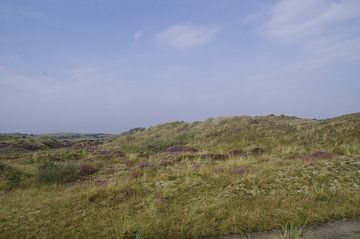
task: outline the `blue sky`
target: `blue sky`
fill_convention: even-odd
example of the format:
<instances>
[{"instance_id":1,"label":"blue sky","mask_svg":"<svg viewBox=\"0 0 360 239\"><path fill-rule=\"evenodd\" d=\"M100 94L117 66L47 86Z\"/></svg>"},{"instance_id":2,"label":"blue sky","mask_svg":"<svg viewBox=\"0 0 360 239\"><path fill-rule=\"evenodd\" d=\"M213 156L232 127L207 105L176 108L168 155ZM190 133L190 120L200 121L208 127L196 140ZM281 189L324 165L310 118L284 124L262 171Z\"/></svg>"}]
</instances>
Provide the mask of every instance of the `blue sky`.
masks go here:
<instances>
[{"instance_id":1,"label":"blue sky","mask_svg":"<svg viewBox=\"0 0 360 239\"><path fill-rule=\"evenodd\" d=\"M250 115L283 114L314 118L324 118L360 111L360 0L228 0L224 1L210 0L123 0L119 1L43 0L0 0L0 132L44 133L49 132L99 132L116 133L133 127L146 126L173 120L191 121L226 115Z\"/></svg>"}]
</instances>

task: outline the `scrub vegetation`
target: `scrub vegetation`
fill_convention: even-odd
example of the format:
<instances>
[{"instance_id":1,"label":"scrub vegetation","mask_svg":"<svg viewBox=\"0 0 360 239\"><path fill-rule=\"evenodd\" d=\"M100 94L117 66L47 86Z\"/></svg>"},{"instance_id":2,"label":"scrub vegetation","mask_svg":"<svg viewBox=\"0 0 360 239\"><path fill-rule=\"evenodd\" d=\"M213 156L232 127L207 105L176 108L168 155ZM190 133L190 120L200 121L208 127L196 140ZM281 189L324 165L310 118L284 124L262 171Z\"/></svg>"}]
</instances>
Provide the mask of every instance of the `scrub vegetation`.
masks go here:
<instances>
[{"instance_id":1,"label":"scrub vegetation","mask_svg":"<svg viewBox=\"0 0 360 239\"><path fill-rule=\"evenodd\" d=\"M39 135L7 134L0 135L0 238L207 238L234 235L250 235L254 232L281 229L277 238L302 238L303 226L324 222L334 219L360 217L360 113L322 120L273 115L258 117L239 116L208 119L203 122L173 122L148 128L136 128L119 135L92 135L70 134Z\"/></svg>"}]
</instances>

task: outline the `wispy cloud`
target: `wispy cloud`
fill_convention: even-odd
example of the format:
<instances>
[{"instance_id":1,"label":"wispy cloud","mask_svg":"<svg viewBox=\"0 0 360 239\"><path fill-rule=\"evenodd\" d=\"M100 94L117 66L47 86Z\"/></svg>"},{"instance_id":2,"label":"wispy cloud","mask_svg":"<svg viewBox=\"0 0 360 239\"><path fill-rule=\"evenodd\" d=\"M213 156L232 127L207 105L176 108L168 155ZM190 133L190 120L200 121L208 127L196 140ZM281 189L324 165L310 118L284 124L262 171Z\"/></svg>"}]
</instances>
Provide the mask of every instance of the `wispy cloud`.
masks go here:
<instances>
[{"instance_id":1,"label":"wispy cloud","mask_svg":"<svg viewBox=\"0 0 360 239\"><path fill-rule=\"evenodd\" d=\"M356 0L319 0L315 1L311 0L295 0L289 1L285 0L281 0L277 2L272 10L271 16L267 26L268 33L271 37L279 39L301 40L308 37L318 36L322 34L326 34L332 31L341 24L359 17L360 15L360 1Z\"/></svg>"},{"instance_id":2,"label":"wispy cloud","mask_svg":"<svg viewBox=\"0 0 360 239\"><path fill-rule=\"evenodd\" d=\"M98 67L81 67L70 70L69 78L73 80L78 81L88 80L89 78L90 77L96 75L100 72L100 68Z\"/></svg>"},{"instance_id":3,"label":"wispy cloud","mask_svg":"<svg viewBox=\"0 0 360 239\"><path fill-rule=\"evenodd\" d=\"M354 27L354 22L360 22L360 1L356 0L294 0L290 1L284 0L279 0L273 7L268 14L268 19L264 27L264 34L271 40L290 43L297 45L303 52L304 57L302 63L298 63L304 68L309 68L320 67L335 61L349 60L360 57L360 28Z\"/></svg>"},{"instance_id":4,"label":"wispy cloud","mask_svg":"<svg viewBox=\"0 0 360 239\"><path fill-rule=\"evenodd\" d=\"M156 35L157 42L179 49L183 49L195 47L204 45L215 39L216 35L219 33L220 29L217 27L213 27L195 26L189 23L179 24L171 26Z\"/></svg>"},{"instance_id":5,"label":"wispy cloud","mask_svg":"<svg viewBox=\"0 0 360 239\"><path fill-rule=\"evenodd\" d=\"M135 32L133 37L134 41L138 41L143 35L143 32L140 30L139 30Z\"/></svg>"},{"instance_id":6,"label":"wispy cloud","mask_svg":"<svg viewBox=\"0 0 360 239\"><path fill-rule=\"evenodd\" d=\"M250 24L255 22L264 15L263 14L262 12L258 12L256 13L252 13L254 14L247 15L239 20L238 22L244 24Z\"/></svg>"}]
</instances>

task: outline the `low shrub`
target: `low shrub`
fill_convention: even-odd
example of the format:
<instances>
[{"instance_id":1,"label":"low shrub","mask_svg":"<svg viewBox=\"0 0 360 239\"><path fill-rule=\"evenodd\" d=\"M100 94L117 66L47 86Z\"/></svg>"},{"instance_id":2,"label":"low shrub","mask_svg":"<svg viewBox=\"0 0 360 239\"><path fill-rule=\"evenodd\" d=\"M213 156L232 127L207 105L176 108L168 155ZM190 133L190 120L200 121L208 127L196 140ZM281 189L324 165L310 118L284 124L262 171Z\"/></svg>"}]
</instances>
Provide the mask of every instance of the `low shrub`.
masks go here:
<instances>
[{"instance_id":1,"label":"low shrub","mask_svg":"<svg viewBox=\"0 0 360 239\"><path fill-rule=\"evenodd\" d=\"M78 166L70 164L55 164L51 162L46 162L41 165L40 164L38 178L40 182L49 183L56 183L60 184L63 183L67 183L75 181L79 178L80 174L80 169Z\"/></svg>"},{"instance_id":2,"label":"low shrub","mask_svg":"<svg viewBox=\"0 0 360 239\"><path fill-rule=\"evenodd\" d=\"M139 167L141 168L145 168L153 166L152 165L152 163L148 161L142 161L139 163Z\"/></svg>"},{"instance_id":3,"label":"low shrub","mask_svg":"<svg viewBox=\"0 0 360 239\"><path fill-rule=\"evenodd\" d=\"M21 140L17 142L14 144L15 148L17 148L25 150L38 150L47 148L47 146L46 146L40 142L37 141L33 139L21 139Z\"/></svg>"},{"instance_id":4,"label":"low shrub","mask_svg":"<svg viewBox=\"0 0 360 239\"><path fill-rule=\"evenodd\" d=\"M21 181L24 175L22 172L4 163L0 162L0 178L2 182L2 184L0 184L0 190L10 191L14 189Z\"/></svg>"},{"instance_id":5,"label":"low shrub","mask_svg":"<svg viewBox=\"0 0 360 239\"><path fill-rule=\"evenodd\" d=\"M81 164L79 168L79 172L81 176L84 176L91 175L97 172L98 170L95 166L88 164Z\"/></svg>"},{"instance_id":6,"label":"low shrub","mask_svg":"<svg viewBox=\"0 0 360 239\"><path fill-rule=\"evenodd\" d=\"M83 157L81 152L69 152L65 154L64 157L67 160L79 160Z\"/></svg>"},{"instance_id":7,"label":"low shrub","mask_svg":"<svg viewBox=\"0 0 360 239\"><path fill-rule=\"evenodd\" d=\"M120 149L126 152L139 153L160 152L163 151L172 146L173 146L180 143L179 142L171 140L159 139L148 139L148 140L137 142L125 142Z\"/></svg>"},{"instance_id":8,"label":"low shrub","mask_svg":"<svg viewBox=\"0 0 360 239\"><path fill-rule=\"evenodd\" d=\"M57 162L64 161L63 157L60 156L62 155L58 152L42 152L40 153L36 153L34 156L34 160L38 162L42 162L49 161Z\"/></svg>"},{"instance_id":9,"label":"low shrub","mask_svg":"<svg viewBox=\"0 0 360 239\"><path fill-rule=\"evenodd\" d=\"M236 167L232 169L232 173L235 174L243 175L244 174L248 171L247 170L245 167Z\"/></svg>"},{"instance_id":10,"label":"low shrub","mask_svg":"<svg viewBox=\"0 0 360 239\"><path fill-rule=\"evenodd\" d=\"M177 142L170 141L164 140L150 140L142 145L142 147L145 149L142 151L147 152L159 152L163 151L171 146L175 145Z\"/></svg>"},{"instance_id":11,"label":"low shrub","mask_svg":"<svg viewBox=\"0 0 360 239\"><path fill-rule=\"evenodd\" d=\"M143 172L139 171L133 171L131 174L132 177L135 178L141 178L143 176Z\"/></svg>"},{"instance_id":12,"label":"low shrub","mask_svg":"<svg viewBox=\"0 0 360 239\"><path fill-rule=\"evenodd\" d=\"M77 161L83 158L83 153L79 151L61 150L56 150L54 151L45 151L37 153L36 152L35 159L39 162L48 162L46 161L55 162L76 161Z\"/></svg>"}]
</instances>

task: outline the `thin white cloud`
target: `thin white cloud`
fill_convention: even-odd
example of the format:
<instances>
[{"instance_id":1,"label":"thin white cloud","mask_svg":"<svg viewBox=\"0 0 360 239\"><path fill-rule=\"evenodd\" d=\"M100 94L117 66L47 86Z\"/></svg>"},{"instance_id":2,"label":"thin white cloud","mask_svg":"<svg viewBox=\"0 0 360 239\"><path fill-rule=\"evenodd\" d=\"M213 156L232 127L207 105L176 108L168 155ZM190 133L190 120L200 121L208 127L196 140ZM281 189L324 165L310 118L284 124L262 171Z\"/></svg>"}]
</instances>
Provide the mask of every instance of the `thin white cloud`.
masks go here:
<instances>
[{"instance_id":1,"label":"thin white cloud","mask_svg":"<svg viewBox=\"0 0 360 239\"><path fill-rule=\"evenodd\" d=\"M82 80L87 78L92 75L94 75L100 72L100 68L98 67L79 67L81 68L76 68L71 70L70 73L70 78L76 80Z\"/></svg>"},{"instance_id":2,"label":"thin white cloud","mask_svg":"<svg viewBox=\"0 0 360 239\"><path fill-rule=\"evenodd\" d=\"M272 40L294 44L297 48L302 49L304 57L296 69L307 69L321 67L325 65L339 61L359 59L360 55L360 28L354 26L354 22L360 22L360 0L309 0L278 0L268 14L268 19L264 26L264 32L267 37Z\"/></svg>"},{"instance_id":3,"label":"thin white cloud","mask_svg":"<svg viewBox=\"0 0 360 239\"><path fill-rule=\"evenodd\" d=\"M267 26L267 31L272 38L287 40L301 40L305 38L312 37L327 33L341 24L360 16L360 0L303 0L281 0L277 2L272 10L271 16Z\"/></svg>"},{"instance_id":4,"label":"thin white cloud","mask_svg":"<svg viewBox=\"0 0 360 239\"><path fill-rule=\"evenodd\" d=\"M21 102L27 103L33 100L37 100L41 103L45 103L51 101L51 98L54 98L56 94L59 90L61 86L55 83L53 78L49 76L41 75L36 76L32 75L28 75L20 73L10 70L4 66L0 68L0 96L5 97L9 96ZM0 102L4 103L7 101L1 101ZM2 107L0 103L0 108ZM11 92L11 94L8 93Z\"/></svg>"},{"instance_id":5,"label":"thin white cloud","mask_svg":"<svg viewBox=\"0 0 360 239\"><path fill-rule=\"evenodd\" d=\"M217 27L213 27L195 26L189 23L179 24L171 26L156 35L156 38L159 43L167 45L179 49L183 49L195 47L204 45L215 39L216 35L219 33L220 29Z\"/></svg>"},{"instance_id":6,"label":"thin white cloud","mask_svg":"<svg viewBox=\"0 0 360 239\"><path fill-rule=\"evenodd\" d=\"M252 13L254 14L247 15L239 20L238 22L242 24L245 24L246 25L254 23L262 17L263 17L263 13L262 12L258 12L256 13Z\"/></svg>"},{"instance_id":7,"label":"thin white cloud","mask_svg":"<svg viewBox=\"0 0 360 239\"><path fill-rule=\"evenodd\" d=\"M133 37L134 41L138 41L143 35L143 32L140 30L139 30L135 32Z\"/></svg>"}]
</instances>

